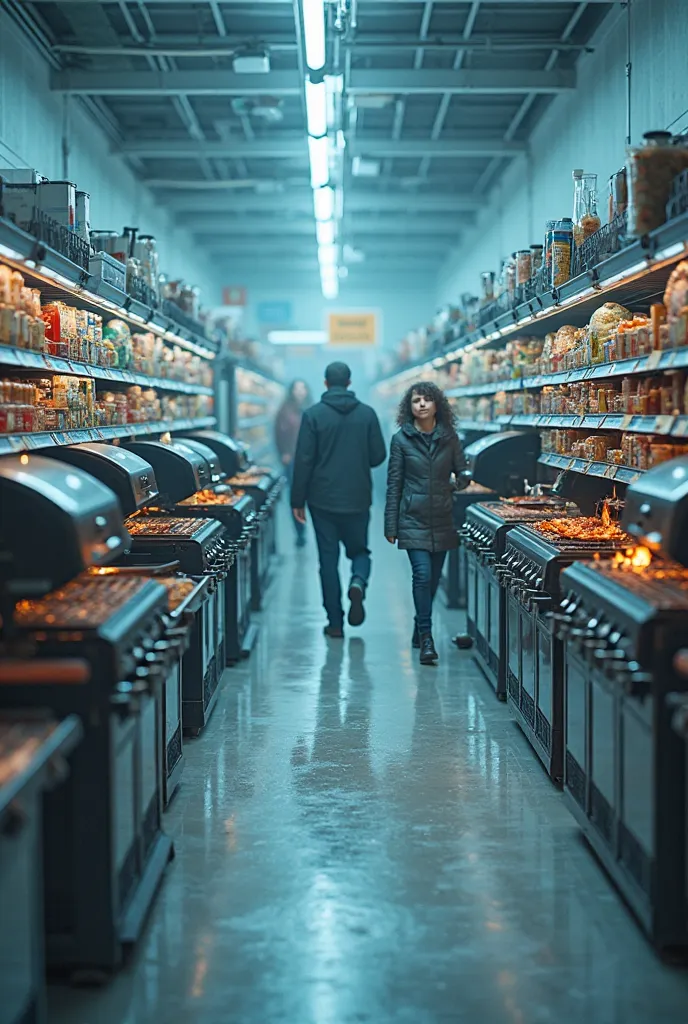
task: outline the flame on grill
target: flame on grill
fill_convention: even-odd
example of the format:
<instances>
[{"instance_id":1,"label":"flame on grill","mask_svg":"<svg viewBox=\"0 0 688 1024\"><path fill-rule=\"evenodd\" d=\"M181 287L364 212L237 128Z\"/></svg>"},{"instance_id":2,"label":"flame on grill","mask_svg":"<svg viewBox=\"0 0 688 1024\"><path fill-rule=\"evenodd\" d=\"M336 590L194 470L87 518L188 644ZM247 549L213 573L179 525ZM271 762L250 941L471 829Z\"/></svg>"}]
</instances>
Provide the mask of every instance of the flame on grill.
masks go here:
<instances>
[{"instance_id":1,"label":"flame on grill","mask_svg":"<svg viewBox=\"0 0 688 1024\"><path fill-rule=\"evenodd\" d=\"M609 505L608 501L605 501L602 509L601 516L601 522L604 528L608 528L611 523L611 517L609 509Z\"/></svg>"},{"instance_id":2,"label":"flame on grill","mask_svg":"<svg viewBox=\"0 0 688 1024\"><path fill-rule=\"evenodd\" d=\"M631 571L639 572L651 565L652 559L652 552L646 547L639 545L639 546L628 548L615 554L612 563L615 568Z\"/></svg>"}]
</instances>

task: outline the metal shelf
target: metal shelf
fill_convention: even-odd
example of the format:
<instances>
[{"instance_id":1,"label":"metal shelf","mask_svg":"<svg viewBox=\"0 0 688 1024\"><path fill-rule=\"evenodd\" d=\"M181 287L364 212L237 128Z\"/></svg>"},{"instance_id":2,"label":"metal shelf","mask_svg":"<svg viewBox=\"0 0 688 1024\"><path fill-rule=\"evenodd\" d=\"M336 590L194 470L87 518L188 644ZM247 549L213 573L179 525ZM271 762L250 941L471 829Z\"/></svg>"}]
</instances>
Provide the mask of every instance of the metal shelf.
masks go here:
<instances>
[{"instance_id":1,"label":"metal shelf","mask_svg":"<svg viewBox=\"0 0 688 1024\"><path fill-rule=\"evenodd\" d=\"M0 260L16 268L34 285L40 287L43 297L74 302L81 308L88 309L101 315L106 319L118 318L124 320L136 331L151 331L170 343L175 343L205 358L214 358L219 347L217 343L160 311L148 307L89 274L9 221L0 217Z\"/></svg>"},{"instance_id":2,"label":"metal shelf","mask_svg":"<svg viewBox=\"0 0 688 1024\"><path fill-rule=\"evenodd\" d=\"M499 430L505 427L530 427L542 429L555 428L612 431L619 431L633 433L684 436L688 435L688 416L677 417L664 415L646 416L627 414L603 414L569 415L513 414L500 416L494 420L481 424L481 429ZM459 425L465 422L481 422L458 420Z\"/></svg>"},{"instance_id":3,"label":"metal shelf","mask_svg":"<svg viewBox=\"0 0 688 1024\"><path fill-rule=\"evenodd\" d=\"M132 424L117 426L96 427L66 431L31 433L0 436L0 455L25 451L33 451L48 447L81 443L91 441L109 441L118 438L128 438L146 435L159 435L164 433L208 428L214 426L216 422L214 416L195 419L184 419L172 421L162 421L146 424Z\"/></svg>"},{"instance_id":4,"label":"metal shelf","mask_svg":"<svg viewBox=\"0 0 688 1024\"><path fill-rule=\"evenodd\" d=\"M545 453L539 457L538 462L543 465L559 469L572 471L591 476L600 477L621 483L628 484L632 483L642 475L643 471L632 467L618 465L604 462L588 461L552 453Z\"/></svg>"},{"instance_id":5,"label":"metal shelf","mask_svg":"<svg viewBox=\"0 0 688 1024\"><path fill-rule=\"evenodd\" d=\"M0 344L0 367L9 367L13 368L82 376L111 383L133 384L181 393L213 396L213 391L211 387L174 380L170 378L152 377L132 371L101 367Z\"/></svg>"},{"instance_id":6,"label":"metal shelf","mask_svg":"<svg viewBox=\"0 0 688 1024\"><path fill-rule=\"evenodd\" d=\"M682 369L688 367L688 347L680 349L654 352L645 356L609 363L602 363L552 374L544 374L477 385L458 386L445 392L448 398L484 396L504 391L530 390L560 384L576 383L585 380L603 380L615 377L647 374Z\"/></svg>"}]
</instances>

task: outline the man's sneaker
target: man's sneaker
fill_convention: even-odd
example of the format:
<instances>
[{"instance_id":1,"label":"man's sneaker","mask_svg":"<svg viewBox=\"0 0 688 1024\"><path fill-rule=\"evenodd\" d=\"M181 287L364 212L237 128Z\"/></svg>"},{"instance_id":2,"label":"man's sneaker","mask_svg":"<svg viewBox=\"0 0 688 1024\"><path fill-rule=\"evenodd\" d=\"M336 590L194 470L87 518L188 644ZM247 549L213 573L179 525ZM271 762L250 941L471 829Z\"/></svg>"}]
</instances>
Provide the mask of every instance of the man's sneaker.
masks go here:
<instances>
[{"instance_id":1,"label":"man's sneaker","mask_svg":"<svg viewBox=\"0 0 688 1024\"><path fill-rule=\"evenodd\" d=\"M327 625L323 631L325 636L334 639L343 639L344 635L343 628L331 625Z\"/></svg>"},{"instance_id":2,"label":"man's sneaker","mask_svg":"<svg viewBox=\"0 0 688 1024\"><path fill-rule=\"evenodd\" d=\"M365 619L365 611L364 606L365 590L363 585L355 579L349 587L348 596L351 603L348 614L348 624L355 627L362 625Z\"/></svg>"}]
</instances>

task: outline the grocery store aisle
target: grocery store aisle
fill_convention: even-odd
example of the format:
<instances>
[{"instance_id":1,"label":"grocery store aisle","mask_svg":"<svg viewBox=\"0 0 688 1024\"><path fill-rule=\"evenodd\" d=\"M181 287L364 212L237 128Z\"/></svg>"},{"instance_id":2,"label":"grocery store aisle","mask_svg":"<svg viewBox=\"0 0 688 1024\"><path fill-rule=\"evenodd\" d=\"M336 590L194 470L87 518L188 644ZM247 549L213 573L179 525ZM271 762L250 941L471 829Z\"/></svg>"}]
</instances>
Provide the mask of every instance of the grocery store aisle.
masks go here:
<instances>
[{"instance_id":1,"label":"grocery store aisle","mask_svg":"<svg viewBox=\"0 0 688 1024\"><path fill-rule=\"evenodd\" d=\"M439 669L420 669L408 646L411 623L407 560L381 540L374 545L375 564L368 623L344 642L324 641L313 543L297 558L290 531L282 530L283 566L273 587L258 649L246 667L233 671L207 734L189 746L186 774L167 821L178 848L135 962L105 991L51 990L51 1021L60 1024L333 1024L435 1024L439 1022L644 1024L688 1021L688 977L660 965L581 840L567 812L522 737L471 662L448 645L453 619L445 613L437 631L442 658Z\"/></svg>"}]
</instances>

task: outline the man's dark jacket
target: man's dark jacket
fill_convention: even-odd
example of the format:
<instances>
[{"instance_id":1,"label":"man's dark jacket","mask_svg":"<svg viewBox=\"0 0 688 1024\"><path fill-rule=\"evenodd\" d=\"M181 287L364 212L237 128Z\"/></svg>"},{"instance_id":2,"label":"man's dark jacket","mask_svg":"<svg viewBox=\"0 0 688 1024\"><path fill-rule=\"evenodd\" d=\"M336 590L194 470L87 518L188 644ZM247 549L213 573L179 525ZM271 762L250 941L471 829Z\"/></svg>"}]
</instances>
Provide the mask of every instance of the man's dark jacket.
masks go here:
<instances>
[{"instance_id":1,"label":"man's dark jacket","mask_svg":"<svg viewBox=\"0 0 688 1024\"><path fill-rule=\"evenodd\" d=\"M305 411L301 425L294 461L291 501L292 508L303 508L307 504L314 509L336 513L356 513L369 510L372 500L371 469L382 464L386 457L386 448L377 416L372 408L359 401L353 392L343 387L331 387L322 397L320 402Z\"/></svg>"}]
</instances>

